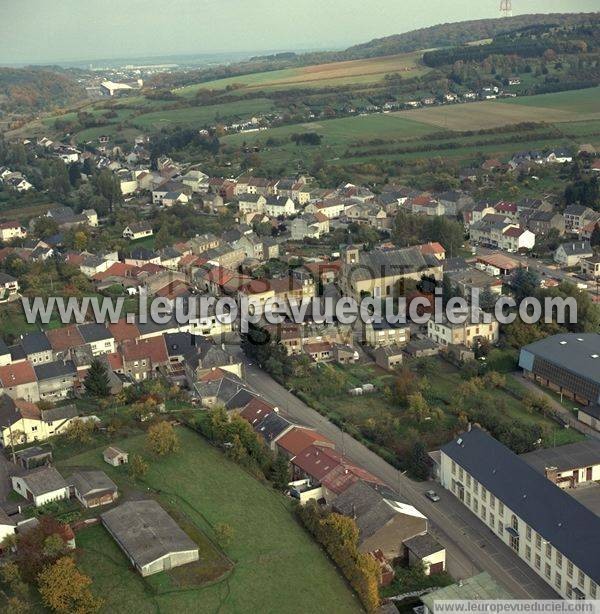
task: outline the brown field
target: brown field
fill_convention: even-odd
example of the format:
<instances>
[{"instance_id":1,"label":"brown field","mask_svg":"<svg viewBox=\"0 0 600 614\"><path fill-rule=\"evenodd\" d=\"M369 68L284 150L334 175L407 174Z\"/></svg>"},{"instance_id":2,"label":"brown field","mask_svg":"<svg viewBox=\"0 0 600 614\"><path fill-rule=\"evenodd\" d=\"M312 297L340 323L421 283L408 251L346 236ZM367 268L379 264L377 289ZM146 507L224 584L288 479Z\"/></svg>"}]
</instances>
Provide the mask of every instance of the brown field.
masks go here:
<instances>
[{"instance_id":1,"label":"brown field","mask_svg":"<svg viewBox=\"0 0 600 614\"><path fill-rule=\"evenodd\" d=\"M397 112L396 115L427 124L450 130L460 131L477 130L500 127L511 124L530 122L539 122L556 123L600 119L600 112L594 113L579 113L572 110L555 109L504 103L496 101L481 101L450 106L448 105Z\"/></svg>"}]
</instances>

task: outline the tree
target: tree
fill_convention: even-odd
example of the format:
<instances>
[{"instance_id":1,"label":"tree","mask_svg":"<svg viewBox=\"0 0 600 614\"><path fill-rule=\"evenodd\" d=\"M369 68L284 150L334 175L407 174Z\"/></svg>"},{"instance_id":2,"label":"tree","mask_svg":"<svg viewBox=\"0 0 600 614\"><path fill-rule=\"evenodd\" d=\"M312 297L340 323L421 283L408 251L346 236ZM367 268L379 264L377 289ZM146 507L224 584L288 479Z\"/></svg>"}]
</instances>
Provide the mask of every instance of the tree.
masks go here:
<instances>
[{"instance_id":1,"label":"tree","mask_svg":"<svg viewBox=\"0 0 600 614\"><path fill-rule=\"evenodd\" d=\"M163 456L175 452L179 449L179 439L171 424L165 421L161 421L151 426L148 431L147 436L147 445L153 452L159 456Z\"/></svg>"},{"instance_id":2,"label":"tree","mask_svg":"<svg viewBox=\"0 0 600 614\"><path fill-rule=\"evenodd\" d=\"M221 546L225 547L230 544L234 536L234 530L232 526L226 523L218 523L214 529L217 536L218 541Z\"/></svg>"},{"instance_id":3,"label":"tree","mask_svg":"<svg viewBox=\"0 0 600 614\"><path fill-rule=\"evenodd\" d=\"M84 380L84 387L89 395L97 397L107 397L110 393L110 382L107 369L104 363L96 358L92 360L90 368Z\"/></svg>"},{"instance_id":4,"label":"tree","mask_svg":"<svg viewBox=\"0 0 600 614\"><path fill-rule=\"evenodd\" d=\"M430 462L424 445L421 441L417 441L413 445L407 460L407 469L417 480L424 480L428 479L430 472Z\"/></svg>"},{"instance_id":5,"label":"tree","mask_svg":"<svg viewBox=\"0 0 600 614\"><path fill-rule=\"evenodd\" d=\"M67 438L72 441L76 441L80 443L90 443L92 440L92 433L95 428L95 424L91 421L85 421L79 418L76 418L70 422L65 432Z\"/></svg>"},{"instance_id":6,"label":"tree","mask_svg":"<svg viewBox=\"0 0 600 614\"><path fill-rule=\"evenodd\" d=\"M50 609L58 614L93 614L101 608L103 602L91 592L92 579L78 570L73 559L69 557L63 557L43 569L39 576L39 590L44 602Z\"/></svg>"},{"instance_id":7,"label":"tree","mask_svg":"<svg viewBox=\"0 0 600 614\"><path fill-rule=\"evenodd\" d=\"M592 232L590 240L592 246L595 247L600 247L600 224L596 224Z\"/></svg>"},{"instance_id":8,"label":"tree","mask_svg":"<svg viewBox=\"0 0 600 614\"><path fill-rule=\"evenodd\" d=\"M283 454L279 453L276 457L271 467L270 478L273 484L278 490L285 490L290 480L290 468L288 460Z\"/></svg>"},{"instance_id":9,"label":"tree","mask_svg":"<svg viewBox=\"0 0 600 614\"><path fill-rule=\"evenodd\" d=\"M35 221L34 226L34 235L41 239L45 239L54 235L58 232L58 225L56 221L51 217L47 216L42 216Z\"/></svg>"}]
</instances>

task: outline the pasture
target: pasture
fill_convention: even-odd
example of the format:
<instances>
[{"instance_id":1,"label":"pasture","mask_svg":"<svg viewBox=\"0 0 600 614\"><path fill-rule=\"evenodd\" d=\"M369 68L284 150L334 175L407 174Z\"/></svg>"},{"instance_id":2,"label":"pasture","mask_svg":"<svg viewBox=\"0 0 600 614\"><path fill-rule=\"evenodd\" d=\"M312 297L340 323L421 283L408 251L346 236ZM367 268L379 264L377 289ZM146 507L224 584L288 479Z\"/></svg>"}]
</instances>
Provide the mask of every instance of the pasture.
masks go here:
<instances>
[{"instance_id":1,"label":"pasture","mask_svg":"<svg viewBox=\"0 0 600 614\"><path fill-rule=\"evenodd\" d=\"M318 611L325 602L332 613L357 613L361 611L357 599L324 553L294 518L289 500L268 486L262 484L195 433L179 427L180 452L156 460L146 451L144 435L134 436L115 442L122 449L145 456L151 467L141 482L135 483L128 477L126 466L114 468L103 462L101 446L57 463L65 475L74 467L85 466L101 468L117 483L124 497L153 493L165 507L176 510L214 543L217 539L213 528L219 523L226 523L233 528L233 538L224 548L227 555L234 563L233 571L222 580L203 586L190 586L190 575L183 566L173 579L162 573L144 579L132 570L124 555L102 527L87 528L78 539L82 568L93 578L95 591L105 599L104 612L114 614L139 614L152 611L177 612L218 612L229 613L255 611L300 613ZM209 544L200 544L204 552L210 552Z\"/></svg>"},{"instance_id":2,"label":"pasture","mask_svg":"<svg viewBox=\"0 0 600 614\"><path fill-rule=\"evenodd\" d=\"M358 116L282 126L261 133L239 134L231 135L224 138L223 142L227 144L238 145L244 142L253 143L266 138L281 139L288 139L293 133L313 132L323 136L325 143L329 145L347 145L358 140L387 139L395 139L400 140L418 137L434 132L434 128L426 124L392 114L373 114L369 115Z\"/></svg>"},{"instance_id":3,"label":"pasture","mask_svg":"<svg viewBox=\"0 0 600 614\"><path fill-rule=\"evenodd\" d=\"M299 87L325 87L341 85L366 84L381 81L386 74L397 73L407 78L424 75L429 69L421 63L421 52L415 52L381 57L323 64L255 73L216 80L187 86L174 90L174 93L185 97L194 95L199 89L224 89L231 86L235 86L244 90L273 89L283 89Z\"/></svg>"},{"instance_id":4,"label":"pasture","mask_svg":"<svg viewBox=\"0 0 600 614\"><path fill-rule=\"evenodd\" d=\"M265 98L254 99L215 105L187 107L176 109L156 111L140 115L134 118L131 123L141 130L156 130L164 127L185 126L201 128L220 120L242 119L247 121L254 114L267 113L273 109L273 103Z\"/></svg>"}]
</instances>

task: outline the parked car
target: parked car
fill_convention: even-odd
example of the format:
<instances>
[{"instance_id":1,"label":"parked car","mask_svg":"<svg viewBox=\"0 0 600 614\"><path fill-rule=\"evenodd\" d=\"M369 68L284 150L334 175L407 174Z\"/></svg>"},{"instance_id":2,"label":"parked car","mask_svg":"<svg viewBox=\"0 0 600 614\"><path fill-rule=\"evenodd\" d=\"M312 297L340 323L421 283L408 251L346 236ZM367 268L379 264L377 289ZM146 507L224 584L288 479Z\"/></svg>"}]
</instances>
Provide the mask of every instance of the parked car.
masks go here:
<instances>
[{"instance_id":1,"label":"parked car","mask_svg":"<svg viewBox=\"0 0 600 614\"><path fill-rule=\"evenodd\" d=\"M429 490L424 493L427 498L432 502L436 502L440 501L440 497L439 496L436 492L432 490Z\"/></svg>"}]
</instances>

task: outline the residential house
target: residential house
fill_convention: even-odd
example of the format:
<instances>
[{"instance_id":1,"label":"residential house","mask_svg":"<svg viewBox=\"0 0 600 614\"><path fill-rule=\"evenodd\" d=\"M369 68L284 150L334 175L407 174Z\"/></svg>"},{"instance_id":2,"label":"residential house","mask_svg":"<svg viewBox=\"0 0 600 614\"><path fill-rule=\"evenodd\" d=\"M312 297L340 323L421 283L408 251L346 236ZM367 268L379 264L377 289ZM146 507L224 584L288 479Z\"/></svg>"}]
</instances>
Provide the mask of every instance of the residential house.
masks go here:
<instances>
[{"instance_id":1,"label":"residential house","mask_svg":"<svg viewBox=\"0 0 600 614\"><path fill-rule=\"evenodd\" d=\"M483 313L480 318L481 322L472 323L468 317L464 323L453 323L444 318L442 322L436 322L435 319L429 319L427 326L427 333L429 338L433 341L443 346L454 345L462 345L468 348L472 348L485 341L491 344L496 344L499 339L499 326L498 321L492 318L490 314ZM490 322L485 322L485 316L489 316Z\"/></svg>"},{"instance_id":2,"label":"residential house","mask_svg":"<svg viewBox=\"0 0 600 614\"><path fill-rule=\"evenodd\" d=\"M166 366L169 361L164 336L156 336L148 339L129 341L123 342L121 352L123 359L123 372L135 381L142 381L156 376L160 368Z\"/></svg>"},{"instance_id":3,"label":"residential house","mask_svg":"<svg viewBox=\"0 0 600 614\"><path fill-rule=\"evenodd\" d=\"M379 549L384 555L386 560L392 563L397 562L405 556L403 542L427 531L428 525L427 518L411 505L405 502L391 489L357 480L332 500L332 511L354 519L359 531L358 551L367 554Z\"/></svg>"},{"instance_id":4,"label":"residential house","mask_svg":"<svg viewBox=\"0 0 600 614\"><path fill-rule=\"evenodd\" d=\"M42 364L53 360L52 347L44 332L39 331L28 333L21 335L21 337L19 345L23 348L26 358L32 365Z\"/></svg>"},{"instance_id":5,"label":"residential house","mask_svg":"<svg viewBox=\"0 0 600 614\"><path fill-rule=\"evenodd\" d=\"M424 533L407 539L403 542L405 550L405 558L411 568L417 564L422 565L426 576L446 571L446 552L444 547L429 533Z\"/></svg>"},{"instance_id":6,"label":"residential house","mask_svg":"<svg viewBox=\"0 0 600 614\"><path fill-rule=\"evenodd\" d=\"M563 216L556 211L537 211L527 218L526 228L538 236L543 236L548 234L552 230L556 230L560 236L565 233L565 220Z\"/></svg>"},{"instance_id":7,"label":"residential house","mask_svg":"<svg viewBox=\"0 0 600 614\"><path fill-rule=\"evenodd\" d=\"M152 226L149 222L145 221L141 221L139 222L134 222L128 225L123 231L122 236L127 239L132 241L142 239L153 235L153 231Z\"/></svg>"},{"instance_id":8,"label":"residential house","mask_svg":"<svg viewBox=\"0 0 600 614\"><path fill-rule=\"evenodd\" d=\"M264 213L267 201L266 197L260 194L245 194L239 197L238 205L239 213L243 215L259 213Z\"/></svg>"},{"instance_id":9,"label":"residential house","mask_svg":"<svg viewBox=\"0 0 600 614\"><path fill-rule=\"evenodd\" d=\"M39 401L39 390L34 369L31 363L27 360L24 360L0 367L0 391L14 399L23 399L28 402L34 403Z\"/></svg>"},{"instance_id":10,"label":"residential house","mask_svg":"<svg viewBox=\"0 0 600 614\"><path fill-rule=\"evenodd\" d=\"M59 360L57 361L41 364L34 366L34 370L36 375L40 400L54 402L61 400L70 396L74 393L77 377L77 371L73 361Z\"/></svg>"},{"instance_id":11,"label":"residential house","mask_svg":"<svg viewBox=\"0 0 600 614\"><path fill-rule=\"evenodd\" d=\"M294 219L290 224L291 234L291 239L295 241L300 241L306 238L318 239L323 235L329 233L329 218L318 212L314 214L310 213L306 213Z\"/></svg>"},{"instance_id":12,"label":"residential house","mask_svg":"<svg viewBox=\"0 0 600 614\"><path fill-rule=\"evenodd\" d=\"M6 222L0 223L0 240L5 243L11 242L16 239L23 239L27 237L27 231L19 222L15 221L8 221Z\"/></svg>"},{"instance_id":13,"label":"residential house","mask_svg":"<svg viewBox=\"0 0 600 614\"><path fill-rule=\"evenodd\" d=\"M294 201L290 197L268 196L264 208L264 213L272 218L285 218L290 217L296 213L296 209Z\"/></svg>"},{"instance_id":14,"label":"residential house","mask_svg":"<svg viewBox=\"0 0 600 614\"><path fill-rule=\"evenodd\" d=\"M554 253L554 261L564 267L574 267L578 265L582 259L587 259L593 257L594 253L589 241L573 241L573 242L561 244Z\"/></svg>"},{"instance_id":15,"label":"residential house","mask_svg":"<svg viewBox=\"0 0 600 614\"><path fill-rule=\"evenodd\" d=\"M585 258L585 257L580 260L580 268L581 274L589 278L596 279L600 278L600 255L596 255L591 257Z\"/></svg>"},{"instance_id":16,"label":"residential house","mask_svg":"<svg viewBox=\"0 0 600 614\"><path fill-rule=\"evenodd\" d=\"M19 292L20 288L18 280L10 275L2 272L0 272L0 302L8 302L15 299L19 296Z\"/></svg>"},{"instance_id":17,"label":"residential house","mask_svg":"<svg viewBox=\"0 0 600 614\"><path fill-rule=\"evenodd\" d=\"M586 221L593 212L589 207L577 204L572 204L567 207L564 212L564 223L566 231L574 233L579 233L580 229L584 226Z\"/></svg>"},{"instance_id":18,"label":"residential house","mask_svg":"<svg viewBox=\"0 0 600 614\"><path fill-rule=\"evenodd\" d=\"M389 322L384 318L379 321L364 322L363 326L365 343L371 347L375 348L394 345L399 346L406 345L410 340L410 326L401 324Z\"/></svg>"},{"instance_id":19,"label":"residential house","mask_svg":"<svg viewBox=\"0 0 600 614\"><path fill-rule=\"evenodd\" d=\"M377 347L372 353L375 363L380 367L389 371L395 370L402 365L404 357L404 351L400 346L392 345Z\"/></svg>"},{"instance_id":20,"label":"residential house","mask_svg":"<svg viewBox=\"0 0 600 614\"><path fill-rule=\"evenodd\" d=\"M84 342L89 344L93 355L96 356L103 354L110 354L115 352L115 340L108 328L104 324L96 323L87 323L78 325L78 330Z\"/></svg>"}]
</instances>

